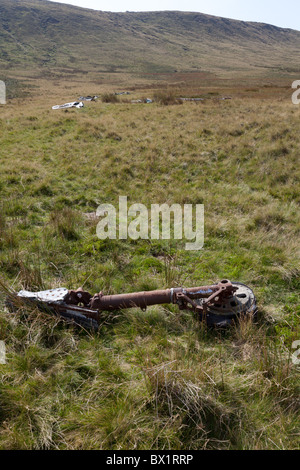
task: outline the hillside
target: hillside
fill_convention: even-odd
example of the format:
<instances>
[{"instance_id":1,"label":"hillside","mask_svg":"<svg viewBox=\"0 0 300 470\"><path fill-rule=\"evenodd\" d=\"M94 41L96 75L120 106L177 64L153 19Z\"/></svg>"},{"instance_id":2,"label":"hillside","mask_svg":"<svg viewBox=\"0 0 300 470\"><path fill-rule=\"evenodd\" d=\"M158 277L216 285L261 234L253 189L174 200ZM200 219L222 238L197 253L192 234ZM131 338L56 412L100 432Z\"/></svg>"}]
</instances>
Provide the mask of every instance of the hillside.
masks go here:
<instances>
[{"instance_id":1,"label":"hillside","mask_svg":"<svg viewBox=\"0 0 300 470\"><path fill-rule=\"evenodd\" d=\"M120 72L149 73L183 71L207 71L223 75L244 75L250 72L255 76L277 76L290 73L295 74L300 73L300 58L298 53L300 45L300 32L259 23L253 23L227 19L197 13L179 12L137 12L115 13L96 11L40 0L2 0L0 7L0 68L7 73L18 70L48 72L54 69L59 69L64 72Z\"/></svg>"}]
</instances>

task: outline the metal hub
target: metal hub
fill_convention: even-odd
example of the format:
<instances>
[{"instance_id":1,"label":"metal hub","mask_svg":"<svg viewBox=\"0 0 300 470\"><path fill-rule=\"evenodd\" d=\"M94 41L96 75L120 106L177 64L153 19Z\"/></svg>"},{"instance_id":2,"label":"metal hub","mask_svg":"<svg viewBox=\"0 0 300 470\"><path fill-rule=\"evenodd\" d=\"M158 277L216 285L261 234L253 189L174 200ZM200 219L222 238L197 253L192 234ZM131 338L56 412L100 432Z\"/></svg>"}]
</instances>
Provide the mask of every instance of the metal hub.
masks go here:
<instances>
[{"instance_id":1,"label":"metal hub","mask_svg":"<svg viewBox=\"0 0 300 470\"><path fill-rule=\"evenodd\" d=\"M236 292L231 296L227 298L226 297L221 299L216 298L213 304L207 306L207 310L206 319L208 324L220 326L228 326L236 318L248 314L254 314L256 311L256 300L253 291L247 286L241 283L233 282L232 285L237 288ZM197 304L201 306L203 305L204 299L197 300Z\"/></svg>"}]
</instances>

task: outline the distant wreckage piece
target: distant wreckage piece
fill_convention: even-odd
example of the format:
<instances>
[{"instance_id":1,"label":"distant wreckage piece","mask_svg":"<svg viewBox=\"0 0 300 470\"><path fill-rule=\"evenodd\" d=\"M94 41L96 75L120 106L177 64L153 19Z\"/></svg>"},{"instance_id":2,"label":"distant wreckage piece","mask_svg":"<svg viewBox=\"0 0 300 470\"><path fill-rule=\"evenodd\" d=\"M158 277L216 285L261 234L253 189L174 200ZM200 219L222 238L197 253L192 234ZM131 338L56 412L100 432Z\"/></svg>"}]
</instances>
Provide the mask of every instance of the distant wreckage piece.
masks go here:
<instances>
[{"instance_id":1,"label":"distant wreckage piece","mask_svg":"<svg viewBox=\"0 0 300 470\"><path fill-rule=\"evenodd\" d=\"M181 99L180 97L180 100L185 101L204 101L204 98L186 98L182 97Z\"/></svg>"},{"instance_id":2,"label":"distant wreckage piece","mask_svg":"<svg viewBox=\"0 0 300 470\"><path fill-rule=\"evenodd\" d=\"M97 98L98 100L98 96L94 95L96 96L89 96L83 97L82 95L79 99L82 101L96 101Z\"/></svg>"},{"instance_id":3,"label":"distant wreckage piece","mask_svg":"<svg viewBox=\"0 0 300 470\"><path fill-rule=\"evenodd\" d=\"M149 98L145 98L147 99L143 99L131 100L131 103L153 103L153 100Z\"/></svg>"},{"instance_id":4,"label":"distant wreckage piece","mask_svg":"<svg viewBox=\"0 0 300 470\"><path fill-rule=\"evenodd\" d=\"M68 103L61 105L56 105L52 107L53 110L60 109L66 109L76 107L76 108L80 108L84 107L84 103L82 102L77 101L75 102Z\"/></svg>"}]
</instances>

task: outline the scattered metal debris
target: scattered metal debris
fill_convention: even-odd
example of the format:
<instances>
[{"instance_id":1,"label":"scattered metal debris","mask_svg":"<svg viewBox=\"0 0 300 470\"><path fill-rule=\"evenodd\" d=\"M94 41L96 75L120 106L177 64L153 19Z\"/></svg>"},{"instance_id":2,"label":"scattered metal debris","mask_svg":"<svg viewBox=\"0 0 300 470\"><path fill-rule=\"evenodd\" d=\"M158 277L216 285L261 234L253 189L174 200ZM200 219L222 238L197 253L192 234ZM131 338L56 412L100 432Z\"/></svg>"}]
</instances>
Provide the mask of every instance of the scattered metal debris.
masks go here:
<instances>
[{"instance_id":1,"label":"scattered metal debris","mask_svg":"<svg viewBox=\"0 0 300 470\"><path fill-rule=\"evenodd\" d=\"M79 99L82 101L96 101L97 98L98 100L98 96L94 95L96 96L89 96L83 97L82 95Z\"/></svg>"},{"instance_id":2,"label":"scattered metal debris","mask_svg":"<svg viewBox=\"0 0 300 470\"><path fill-rule=\"evenodd\" d=\"M149 98L145 98L147 99L143 99L131 100L131 103L153 103L153 100Z\"/></svg>"},{"instance_id":3,"label":"scattered metal debris","mask_svg":"<svg viewBox=\"0 0 300 470\"><path fill-rule=\"evenodd\" d=\"M110 312L137 307L145 311L148 306L167 304L177 304L180 310L191 310L198 318L209 326L226 327L230 325L239 317L249 314L254 315L256 311L256 301L253 291L248 287L238 282L232 283L226 279L216 284L192 288L175 288L163 290L114 295L105 295L101 292L93 296L81 288L74 290L69 290L65 288L61 288L33 293L23 290L18 293L10 294L7 300L10 309L14 311L14 306L18 306L20 301L32 303L40 309L56 315L88 328L97 329L101 318L101 313L105 311Z\"/></svg>"},{"instance_id":4,"label":"scattered metal debris","mask_svg":"<svg viewBox=\"0 0 300 470\"><path fill-rule=\"evenodd\" d=\"M99 219L101 217L96 215L98 214L94 211L95 212L91 212L83 213L84 217L89 221L94 221Z\"/></svg>"},{"instance_id":5,"label":"scattered metal debris","mask_svg":"<svg viewBox=\"0 0 300 470\"><path fill-rule=\"evenodd\" d=\"M204 101L204 98L179 98L180 100L185 101Z\"/></svg>"},{"instance_id":6,"label":"scattered metal debris","mask_svg":"<svg viewBox=\"0 0 300 470\"><path fill-rule=\"evenodd\" d=\"M84 107L84 104L85 103L76 101L77 102L66 103L62 105L58 105L52 106L53 111L54 110L59 109L66 109L76 107L76 108L80 108Z\"/></svg>"},{"instance_id":7,"label":"scattered metal debris","mask_svg":"<svg viewBox=\"0 0 300 470\"><path fill-rule=\"evenodd\" d=\"M189 101L196 102L205 101L207 99L224 100L230 100L233 98L229 96L223 96L225 97L208 98L187 98L183 97L179 98L179 100L184 101Z\"/></svg>"}]
</instances>

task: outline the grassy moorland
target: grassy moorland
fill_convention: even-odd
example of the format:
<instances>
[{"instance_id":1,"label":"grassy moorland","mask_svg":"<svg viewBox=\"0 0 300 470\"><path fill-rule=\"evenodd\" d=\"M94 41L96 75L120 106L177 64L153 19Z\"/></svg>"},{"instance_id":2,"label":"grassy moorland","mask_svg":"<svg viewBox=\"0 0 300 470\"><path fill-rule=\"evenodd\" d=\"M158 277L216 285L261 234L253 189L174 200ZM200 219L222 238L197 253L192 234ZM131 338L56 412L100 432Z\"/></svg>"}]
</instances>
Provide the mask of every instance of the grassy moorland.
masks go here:
<instances>
[{"instance_id":1,"label":"grassy moorland","mask_svg":"<svg viewBox=\"0 0 300 470\"><path fill-rule=\"evenodd\" d=\"M268 24L240 21L192 12L169 11L116 13L90 10L43 0L1 0L0 11L0 72L26 69L27 75L38 77L47 71L54 76L63 75L70 80L74 74L80 72L88 77L90 73L100 75L110 72L130 72L141 75L190 71L195 72L209 71L212 75L216 73L231 77L235 75L247 77L276 77L296 75L300 72L299 50L300 42L300 31L280 28Z\"/></svg>"},{"instance_id":2,"label":"grassy moorland","mask_svg":"<svg viewBox=\"0 0 300 470\"><path fill-rule=\"evenodd\" d=\"M292 342L299 339L299 108L291 104L291 91L288 86L254 85L248 88L204 89L193 83L190 88L141 88L115 103L91 102L81 110L53 111L50 106L78 99L79 94L117 91L108 84L101 86L68 81L57 83L47 81L25 98L21 96L0 108L0 268L2 283L14 289L27 288L33 290L61 286L116 293L182 285L189 286L203 285L226 278L248 284L256 293L259 309L257 321L245 320L224 333L209 330L186 312L179 312L176 306L154 307L144 313L136 309L104 315L99 332L93 334L71 327L35 311L23 311L8 315L1 295L0 338L6 344L7 360L0 368L0 449L296 449L299 445L299 368L292 361ZM92 215L101 202L117 204L119 195L128 195L128 203L205 204L205 247L199 252L185 252L184 241L100 241L96 235L96 221ZM206 96L205 102L174 104L173 96ZM151 104L131 104L130 99L159 96L161 100ZM230 93L232 100L217 99Z\"/></svg>"}]
</instances>

